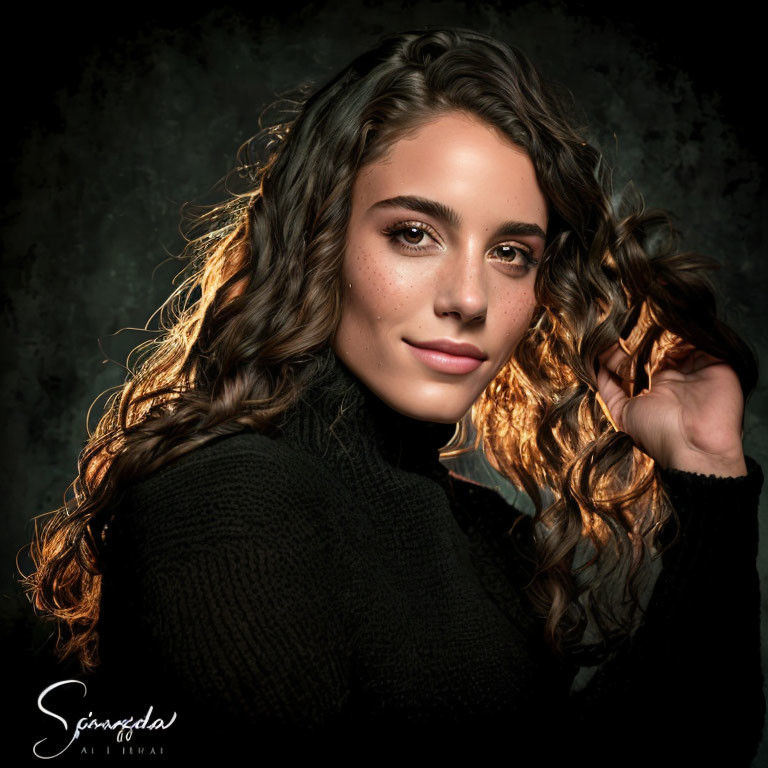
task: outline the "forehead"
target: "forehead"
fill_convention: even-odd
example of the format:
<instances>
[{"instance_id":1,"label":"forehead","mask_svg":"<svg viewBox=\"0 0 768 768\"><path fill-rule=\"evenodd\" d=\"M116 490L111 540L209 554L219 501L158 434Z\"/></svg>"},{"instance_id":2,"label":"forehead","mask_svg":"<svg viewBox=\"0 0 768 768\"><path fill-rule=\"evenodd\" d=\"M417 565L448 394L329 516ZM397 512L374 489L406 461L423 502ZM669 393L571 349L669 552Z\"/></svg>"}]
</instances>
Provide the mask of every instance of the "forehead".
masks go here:
<instances>
[{"instance_id":1,"label":"forehead","mask_svg":"<svg viewBox=\"0 0 768 768\"><path fill-rule=\"evenodd\" d=\"M537 181L534 165L527 153L494 127L471 115L456 112L443 115L424 124L408 136L393 143L385 157L361 170L355 180L354 195L358 204L367 207L382 198L405 194L417 194L436 199L462 209L483 209L487 215L508 217L511 209L546 228L546 201Z\"/></svg>"}]
</instances>

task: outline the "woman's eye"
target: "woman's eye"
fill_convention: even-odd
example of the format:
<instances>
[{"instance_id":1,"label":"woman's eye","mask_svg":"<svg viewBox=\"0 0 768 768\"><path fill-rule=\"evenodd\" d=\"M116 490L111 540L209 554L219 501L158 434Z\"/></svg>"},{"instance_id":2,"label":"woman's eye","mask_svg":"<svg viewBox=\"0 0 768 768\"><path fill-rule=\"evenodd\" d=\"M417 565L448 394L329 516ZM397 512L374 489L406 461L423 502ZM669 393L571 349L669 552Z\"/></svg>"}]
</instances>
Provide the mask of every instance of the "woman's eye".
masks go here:
<instances>
[{"instance_id":1,"label":"woman's eye","mask_svg":"<svg viewBox=\"0 0 768 768\"><path fill-rule=\"evenodd\" d=\"M428 245L425 244L428 239L437 242L435 237L422 225L406 223L400 223L384 230L384 233L395 246L403 250L418 252L428 250ZM494 248L492 252L497 255L498 260L511 266L527 269L538 265L538 261L532 257L532 252L528 249L510 244L503 244Z\"/></svg>"},{"instance_id":2,"label":"woman's eye","mask_svg":"<svg viewBox=\"0 0 768 768\"><path fill-rule=\"evenodd\" d=\"M417 245L424 237L427 233L425 231L415 227L411 227L403 230L403 236L408 244ZM413 242L410 238L416 238L417 242Z\"/></svg>"},{"instance_id":3,"label":"woman's eye","mask_svg":"<svg viewBox=\"0 0 768 768\"><path fill-rule=\"evenodd\" d=\"M522 261L522 266L536 266L538 263L532 256L529 250L509 244L498 246L493 250L501 254L500 259L506 262L513 262L519 256Z\"/></svg>"},{"instance_id":4,"label":"woman's eye","mask_svg":"<svg viewBox=\"0 0 768 768\"><path fill-rule=\"evenodd\" d=\"M423 250L423 244L426 238L435 240L425 229L419 226L412 225L400 226L385 230L391 242L406 249L415 250Z\"/></svg>"}]
</instances>

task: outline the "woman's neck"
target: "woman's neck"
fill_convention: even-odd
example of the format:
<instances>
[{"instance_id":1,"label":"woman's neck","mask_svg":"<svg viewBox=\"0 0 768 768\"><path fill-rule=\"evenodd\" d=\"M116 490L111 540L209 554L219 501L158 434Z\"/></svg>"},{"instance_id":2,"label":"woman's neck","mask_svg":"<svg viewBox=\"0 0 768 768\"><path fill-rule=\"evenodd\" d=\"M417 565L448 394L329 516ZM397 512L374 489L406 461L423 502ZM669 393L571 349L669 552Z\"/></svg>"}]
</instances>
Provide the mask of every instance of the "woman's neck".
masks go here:
<instances>
[{"instance_id":1,"label":"woman's neck","mask_svg":"<svg viewBox=\"0 0 768 768\"><path fill-rule=\"evenodd\" d=\"M439 461L439 450L449 442L455 431L455 425L414 419L393 409L375 394L342 362L330 347L318 353L321 364L321 374L303 391L299 402L287 415L282 431L290 439L315 453L332 460L343 453L353 462L362 462L375 465L378 461L406 470L444 477L448 471Z\"/></svg>"}]
</instances>

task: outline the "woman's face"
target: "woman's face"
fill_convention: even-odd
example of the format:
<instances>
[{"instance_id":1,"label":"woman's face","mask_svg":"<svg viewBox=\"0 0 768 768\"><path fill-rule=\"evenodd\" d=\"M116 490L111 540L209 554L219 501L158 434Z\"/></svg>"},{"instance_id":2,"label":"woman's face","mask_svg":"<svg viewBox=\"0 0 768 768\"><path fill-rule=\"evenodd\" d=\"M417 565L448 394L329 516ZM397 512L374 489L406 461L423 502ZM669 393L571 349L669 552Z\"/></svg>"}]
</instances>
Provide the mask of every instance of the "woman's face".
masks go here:
<instances>
[{"instance_id":1,"label":"woman's face","mask_svg":"<svg viewBox=\"0 0 768 768\"><path fill-rule=\"evenodd\" d=\"M344 293L342 315L333 346L337 355L364 384L392 408L412 418L445 423L456 422L464 415L507 360L529 325L536 305L534 296L535 262L542 258L547 227L547 205L528 155L493 128L466 113L452 112L422 126L418 133L395 143L386 159L361 169L355 180L342 275Z\"/></svg>"}]
</instances>

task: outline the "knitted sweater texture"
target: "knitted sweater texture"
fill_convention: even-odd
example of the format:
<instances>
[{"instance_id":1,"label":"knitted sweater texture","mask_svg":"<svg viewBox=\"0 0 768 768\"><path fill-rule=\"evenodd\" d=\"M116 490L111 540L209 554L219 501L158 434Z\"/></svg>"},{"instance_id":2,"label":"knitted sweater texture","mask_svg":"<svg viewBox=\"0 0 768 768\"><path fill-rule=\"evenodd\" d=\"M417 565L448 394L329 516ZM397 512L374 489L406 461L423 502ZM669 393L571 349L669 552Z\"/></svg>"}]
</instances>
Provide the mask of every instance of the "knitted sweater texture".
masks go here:
<instances>
[{"instance_id":1,"label":"knitted sweater texture","mask_svg":"<svg viewBox=\"0 0 768 768\"><path fill-rule=\"evenodd\" d=\"M682 523L680 540L666 552L641 628L603 663L582 690L571 692L577 664L550 653L524 591L531 567L519 553L533 547L532 521L495 491L450 473L437 454L452 436L454 426L413 420L387 407L327 349L324 372L305 393L279 432L271 437L249 431L216 439L172 462L130 488L110 527L99 626L102 664L94 680L92 709L115 714L144 714L151 703L154 717L177 718L167 730L134 731L133 746L163 746L159 761L168 763L202 755L228 761L245 754L257 762L276 747L283 756L329 750L341 761L369 762L386 754L466 754L477 757L494 750L522 765L556 765L562 758L615 765L698 763L748 766L759 744L765 713L760 648L760 594L756 562L762 469L747 456L748 476L733 479L662 469L662 478ZM524 518L512 537L507 533L520 515Z\"/></svg>"}]
</instances>

